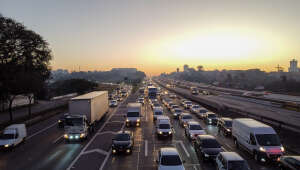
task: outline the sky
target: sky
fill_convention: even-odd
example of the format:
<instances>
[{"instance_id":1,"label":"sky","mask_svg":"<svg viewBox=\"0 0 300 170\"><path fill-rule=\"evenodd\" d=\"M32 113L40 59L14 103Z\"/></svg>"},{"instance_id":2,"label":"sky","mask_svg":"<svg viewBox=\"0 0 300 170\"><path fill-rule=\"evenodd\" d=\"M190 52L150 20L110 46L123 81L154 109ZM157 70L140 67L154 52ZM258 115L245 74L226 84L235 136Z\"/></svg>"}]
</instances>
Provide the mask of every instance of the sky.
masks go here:
<instances>
[{"instance_id":1,"label":"sky","mask_svg":"<svg viewBox=\"0 0 300 170\"><path fill-rule=\"evenodd\" d=\"M44 37L49 43L54 57L51 63L53 69L63 68L71 71L80 69L84 71L89 70L108 70L119 67L134 67L145 72L149 75L156 75L162 72L173 72L178 67L182 70L182 65L187 64L192 68L202 64L206 70L223 69L242 69L259 68L266 71L274 71L278 63L287 72L290 60L294 58L300 60L300 0L47 0L0 0L0 13L4 16L12 18L22 23L28 28L33 30Z\"/></svg>"}]
</instances>

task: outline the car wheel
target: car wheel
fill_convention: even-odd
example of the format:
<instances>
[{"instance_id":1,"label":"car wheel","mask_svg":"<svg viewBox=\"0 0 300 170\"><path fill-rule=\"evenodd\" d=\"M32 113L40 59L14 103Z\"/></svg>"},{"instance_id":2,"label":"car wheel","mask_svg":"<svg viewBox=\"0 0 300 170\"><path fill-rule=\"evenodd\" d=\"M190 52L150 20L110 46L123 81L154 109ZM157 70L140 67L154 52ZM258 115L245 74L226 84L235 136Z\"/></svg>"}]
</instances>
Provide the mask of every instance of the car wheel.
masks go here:
<instances>
[{"instance_id":1,"label":"car wheel","mask_svg":"<svg viewBox=\"0 0 300 170\"><path fill-rule=\"evenodd\" d=\"M234 141L236 148L239 148L239 145L237 139L234 139Z\"/></svg>"},{"instance_id":2,"label":"car wheel","mask_svg":"<svg viewBox=\"0 0 300 170\"><path fill-rule=\"evenodd\" d=\"M257 152L254 152L253 156L256 162L260 163L260 158Z\"/></svg>"}]
</instances>

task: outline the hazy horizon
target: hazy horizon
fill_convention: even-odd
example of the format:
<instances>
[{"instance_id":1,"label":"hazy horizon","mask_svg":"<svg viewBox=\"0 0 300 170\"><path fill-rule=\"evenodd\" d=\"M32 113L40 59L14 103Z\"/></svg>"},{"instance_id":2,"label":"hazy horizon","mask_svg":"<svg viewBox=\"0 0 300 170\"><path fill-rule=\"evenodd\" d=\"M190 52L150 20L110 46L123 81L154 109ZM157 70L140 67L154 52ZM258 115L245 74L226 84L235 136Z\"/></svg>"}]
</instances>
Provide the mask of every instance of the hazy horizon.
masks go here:
<instances>
[{"instance_id":1,"label":"hazy horizon","mask_svg":"<svg viewBox=\"0 0 300 170\"><path fill-rule=\"evenodd\" d=\"M294 58L299 61L300 47L300 1L296 0L284 1L279 0L265 1L258 0L246 1L239 0L216 1L201 0L195 1L167 0L161 1L157 0L149 1L144 0L128 1L100 1L92 0L88 2L76 0L70 1L60 1L56 0L48 1L26 0L28 1L0 0L0 12L3 16L12 18L40 34L48 41L53 52L54 59L51 63L52 69L59 69L78 70L79 66L81 71L94 70L108 70L121 67L132 67L145 72L149 75L157 75L163 72L174 72L178 66L181 71L184 64L194 67L202 64L206 70L224 69L243 70L257 68L266 71L275 71L278 64L288 70L290 60Z\"/></svg>"}]
</instances>

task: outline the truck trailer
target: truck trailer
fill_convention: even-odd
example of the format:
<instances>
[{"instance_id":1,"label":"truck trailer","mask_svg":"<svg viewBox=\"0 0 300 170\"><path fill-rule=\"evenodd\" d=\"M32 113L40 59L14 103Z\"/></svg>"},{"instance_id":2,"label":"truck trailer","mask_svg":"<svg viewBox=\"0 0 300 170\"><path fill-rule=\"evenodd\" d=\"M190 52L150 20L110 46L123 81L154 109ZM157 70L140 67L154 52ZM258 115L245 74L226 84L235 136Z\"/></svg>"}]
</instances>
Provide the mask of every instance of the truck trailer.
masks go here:
<instances>
[{"instance_id":1,"label":"truck trailer","mask_svg":"<svg viewBox=\"0 0 300 170\"><path fill-rule=\"evenodd\" d=\"M108 111L109 107L108 98L108 91L95 91L90 93L89 93L73 98L69 101L69 115L65 119L65 124L64 128L65 132L64 137L67 141L80 140L88 138L89 133L93 132L96 124Z\"/></svg>"}]
</instances>

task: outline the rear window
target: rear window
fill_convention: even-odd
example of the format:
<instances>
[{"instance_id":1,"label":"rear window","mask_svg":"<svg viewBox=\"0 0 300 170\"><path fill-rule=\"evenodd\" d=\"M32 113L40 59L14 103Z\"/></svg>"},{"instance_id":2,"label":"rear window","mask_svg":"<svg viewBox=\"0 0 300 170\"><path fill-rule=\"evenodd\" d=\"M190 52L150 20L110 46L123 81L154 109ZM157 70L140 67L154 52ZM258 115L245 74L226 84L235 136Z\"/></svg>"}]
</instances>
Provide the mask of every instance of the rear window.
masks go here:
<instances>
[{"instance_id":1,"label":"rear window","mask_svg":"<svg viewBox=\"0 0 300 170\"><path fill-rule=\"evenodd\" d=\"M189 101L185 102L185 103L190 105L191 104L193 103Z\"/></svg>"},{"instance_id":2,"label":"rear window","mask_svg":"<svg viewBox=\"0 0 300 170\"><path fill-rule=\"evenodd\" d=\"M201 126L199 125L190 125L190 130L203 130Z\"/></svg>"},{"instance_id":3,"label":"rear window","mask_svg":"<svg viewBox=\"0 0 300 170\"><path fill-rule=\"evenodd\" d=\"M220 145L216 140L212 139L204 139L206 140L202 140L202 144L204 148L220 148Z\"/></svg>"},{"instance_id":4,"label":"rear window","mask_svg":"<svg viewBox=\"0 0 300 170\"><path fill-rule=\"evenodd\" d=\"M162 156L161 161L161 165L170 166L182 165L182 163L180 157L177 155L164 155L166 156Z\"/></svg>"},{"instance_id":5,"label":"rear window","mask_svg":"<svg viewBox=\"0 0 300 170\"><path fill-rule=\"evenodd\" d=\"M204 109L202 109L198 112L202 113L206 113L208 111Z\"/></svg>"},{"instance_id":6,"label":"rear window","mask_svg":"<svg viewBox=\"0 0 300 170\"><path fill-rule=\"evenodd\" d=\"M214 114L208 114L208 118L216 118L216 115Z\"/></svg>"},{"instance_id":7,"label":"rear window","mask_svg":"<svg viewBox=\"0 0 300 170\"><path fill-rule=\"evenodd\" d=\"M192 107L192 108L196 109L201 107L197 105L196 105Z\"/></svg>"},{"instance_id":8,"label":"rear window","mask_svg":"<svg viewBox=\"0 0 300 170\"><path fill-rule=\"evenodd\" d=\"M192 116L188 115L184 116L183 115L182 119L192 119Z\"/></svg>"},{"instance_id":9,"label":"rear window","mask_svg":"<svg viewBox=\"0 0 300 170\"><path fill-rule=\"evenodd\" d=\"M157 111L153 113L156 115L160 115L164 114L160 111Z\"/></svg>"}]
</instances>

